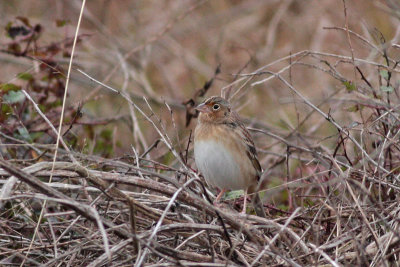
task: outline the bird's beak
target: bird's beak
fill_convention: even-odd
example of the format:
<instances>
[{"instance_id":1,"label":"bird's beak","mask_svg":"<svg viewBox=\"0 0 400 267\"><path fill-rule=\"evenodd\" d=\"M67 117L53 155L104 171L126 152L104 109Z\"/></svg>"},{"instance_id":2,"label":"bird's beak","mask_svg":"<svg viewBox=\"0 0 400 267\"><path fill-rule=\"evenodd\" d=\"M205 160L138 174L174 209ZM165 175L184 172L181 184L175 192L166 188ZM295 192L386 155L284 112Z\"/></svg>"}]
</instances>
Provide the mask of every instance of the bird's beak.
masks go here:
<instances>
[{"instance_id":1,"label":"bird's beak","mask_svg":"<svg viewBox=\"0 0 400 267\"><path fill-rule=\"evenodd\" d=\"M210 111L205 103L201 103L203 104L198 105L195 109L200 112L207 113L211 112Z\"/></svg>"}]
</instances>

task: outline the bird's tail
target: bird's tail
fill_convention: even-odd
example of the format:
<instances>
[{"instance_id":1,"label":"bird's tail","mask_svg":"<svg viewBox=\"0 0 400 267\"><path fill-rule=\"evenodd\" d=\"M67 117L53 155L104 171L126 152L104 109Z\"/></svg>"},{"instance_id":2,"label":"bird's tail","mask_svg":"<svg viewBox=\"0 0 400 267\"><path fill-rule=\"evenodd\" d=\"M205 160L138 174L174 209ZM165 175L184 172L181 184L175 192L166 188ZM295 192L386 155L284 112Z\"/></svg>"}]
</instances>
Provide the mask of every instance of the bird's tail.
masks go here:
<instances>
[{"instance_id":1,"label":"bird's tail","mask_svg":"<svg viewBox=\"0 0 400 267\"><path fill-rule=\"evenodd\" d=\"M257 215L257 216L261 217L266 218L266 214L264 208L264 206L258 192L260 192L259 191L261 187L257 188L257 184L256 186L252 186L248 188L248 194L251 194L252 204Z\"/></svg>"},{"instance_id":2,"label":"bird's tail","mask_svg":"<svg viewBox=\"0 0 400 267\"><path fill-rule=\"evenodd\" d=\"M257 215L257 216L261 217L266 218L266 215L263 204L261 200L258 192L257 192L253 194L252 199L252 204Z\"/></svg>"}]
</instances>

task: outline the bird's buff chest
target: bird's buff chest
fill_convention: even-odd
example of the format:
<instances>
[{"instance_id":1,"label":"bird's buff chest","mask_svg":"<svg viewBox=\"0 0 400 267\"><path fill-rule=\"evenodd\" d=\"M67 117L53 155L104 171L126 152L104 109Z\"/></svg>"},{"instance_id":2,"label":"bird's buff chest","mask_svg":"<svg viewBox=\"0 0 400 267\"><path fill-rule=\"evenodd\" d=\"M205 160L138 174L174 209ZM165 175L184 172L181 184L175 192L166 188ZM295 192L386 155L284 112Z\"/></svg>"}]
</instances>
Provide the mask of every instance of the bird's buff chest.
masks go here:
<instances>
[{"instance_id":1,"label":"bird's buff chest","mask_svg":"<svg viewBox=\"0 0 400 267\"><path fill-rule=\"evenodd\" d=\"M246 189L249 185L248 181L249 177L243 172L242 163L239 156L235 151L234 147L230 141L230 136L211 127L207 129L196 128L194 146L194 153L196 165L198 169L203 175L207 183L207 184L224 189L233 190Z\"/></svg>"}]
</instances>

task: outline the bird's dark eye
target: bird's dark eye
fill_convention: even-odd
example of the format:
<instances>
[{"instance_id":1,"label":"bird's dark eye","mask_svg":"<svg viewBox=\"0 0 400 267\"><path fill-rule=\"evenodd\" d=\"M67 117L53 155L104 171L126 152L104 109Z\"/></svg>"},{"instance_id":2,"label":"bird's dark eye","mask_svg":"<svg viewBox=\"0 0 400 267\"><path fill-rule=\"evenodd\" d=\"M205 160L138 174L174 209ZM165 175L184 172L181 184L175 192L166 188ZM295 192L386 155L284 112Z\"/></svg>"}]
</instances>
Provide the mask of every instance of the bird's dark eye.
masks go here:
<instances>
[{"instance_id":1,"label":"bird's dark eye","mask_svg":"<svg viewBox=\"0 0 400 267\"><path fill-rule=\"evenodd\" d=\"M215 111L219 109L220 107L220 105L218 104L214 104L213 106L213 110L215 110Z\"/></svg>"}]
</instances>

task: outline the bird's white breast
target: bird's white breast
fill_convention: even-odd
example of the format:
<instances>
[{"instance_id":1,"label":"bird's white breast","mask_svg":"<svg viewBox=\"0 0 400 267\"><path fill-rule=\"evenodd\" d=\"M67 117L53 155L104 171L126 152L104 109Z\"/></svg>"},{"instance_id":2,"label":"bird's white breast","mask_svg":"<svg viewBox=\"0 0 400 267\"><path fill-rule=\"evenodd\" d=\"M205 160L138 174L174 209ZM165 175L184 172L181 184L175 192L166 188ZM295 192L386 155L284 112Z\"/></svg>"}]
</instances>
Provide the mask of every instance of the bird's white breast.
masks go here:
<instances>
[{"instance_id":1,"label":"bird's white breast","mask_svg":"<svg viewBox=\"0 0 400 267\"><path fill-rule=\"evenodd\" d=\"M195 142L194 148L195 160L197 167L203 175L209 185L218 187L221 189L235 190L242 189L246 189L248 185L241 175L241 172L239 164L235 159L231 152L228 151L223 143L210 140L200 140Z\"/></svg>"}]
</instances>

